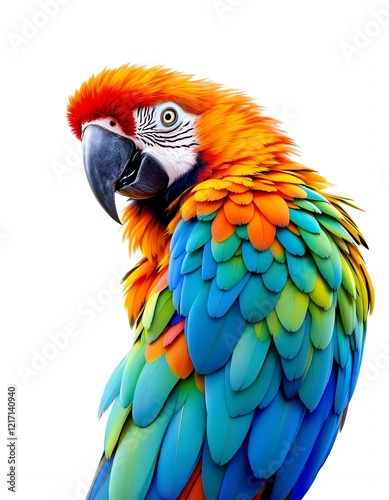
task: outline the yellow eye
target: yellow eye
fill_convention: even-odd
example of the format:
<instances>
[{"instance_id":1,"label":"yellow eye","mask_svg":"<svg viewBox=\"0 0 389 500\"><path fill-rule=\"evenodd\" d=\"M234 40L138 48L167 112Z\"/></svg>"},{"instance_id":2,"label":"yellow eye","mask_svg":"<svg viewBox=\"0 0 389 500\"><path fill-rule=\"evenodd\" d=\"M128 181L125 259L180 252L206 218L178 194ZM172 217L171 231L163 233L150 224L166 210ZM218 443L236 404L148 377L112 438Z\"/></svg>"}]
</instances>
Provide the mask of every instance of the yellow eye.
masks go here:
<instances>
[{"instance_id":1,"label":"yellow eye","mask_svg":"<svg viewBox=\"0 0 389 500\"><path fill-rule=\"evenodd\" d=\"M171 108L168 108L164 110L161 115L161 120L164 125L172 125L176 122L177 118L177 114L175 110Z\"/></svg>"}]
</instances>

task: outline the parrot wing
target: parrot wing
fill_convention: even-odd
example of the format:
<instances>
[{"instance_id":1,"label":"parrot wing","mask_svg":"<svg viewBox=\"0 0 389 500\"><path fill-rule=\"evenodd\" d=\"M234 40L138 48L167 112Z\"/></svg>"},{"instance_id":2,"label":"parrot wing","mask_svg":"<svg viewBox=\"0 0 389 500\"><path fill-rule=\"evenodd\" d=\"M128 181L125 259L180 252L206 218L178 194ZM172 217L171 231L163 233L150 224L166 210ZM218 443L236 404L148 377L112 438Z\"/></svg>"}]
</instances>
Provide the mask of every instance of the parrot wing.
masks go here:
<instances>
[{"instance_id":1,"label":"parrot wing","mask_svg":"<svg viewBox=\"0 0 389 500\"><path fill-rule=\"evenodd\" d=\"M114 372L103 395L100 413L113 404L107 425L102 473L92 485L90 498L107 498L108 487L105 480L109 479L109 498L170 499L182 498L233 499L239 494L258 499L268 482L273 500L302 498L332 448L357 380L365 336L365 325L372 289L357 247L364 240L335 197L324 197L295 181L296 177L275 172L266 176L267 182L240 177L206 181L197 186L181 210L182 217L173 231L169 267L161 272L147 301L138 325L137 338L131 351Z\"/></svg>"}]
</instances>

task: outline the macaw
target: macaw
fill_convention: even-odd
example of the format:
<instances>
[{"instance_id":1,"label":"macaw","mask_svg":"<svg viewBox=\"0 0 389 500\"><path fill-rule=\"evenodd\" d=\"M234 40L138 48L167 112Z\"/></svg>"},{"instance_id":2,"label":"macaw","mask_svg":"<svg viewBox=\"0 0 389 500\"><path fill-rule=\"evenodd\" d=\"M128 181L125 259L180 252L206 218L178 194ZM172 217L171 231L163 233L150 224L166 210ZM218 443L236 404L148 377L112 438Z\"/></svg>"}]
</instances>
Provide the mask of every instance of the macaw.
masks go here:
<instances>
[{"instance_id":1,"label":"macaw","mask_svg":"<svg viewBox=\"0 0 389 500\"><path fill-rule=\"evenodd\" d=\"M106 212L121 224L131 252L139 249L143 257L123 278L126 307L130 325L135 331L132 347L113 372L104 390L98 415L112 407L106 425L104 451L87 498L100 500L213 499L297 500L303 498L329 454L344 420L360 369L368 315L373 306L374 290L358 247L368 245L346 210L350 200L325 192L329 184L317 172L293 160L294 144L280 129L276 121L263 115L261 108L243 93L165 68L128 65L115 69L105 69L85 82L69 99L68 118L72 131L82 142L85 171L92 191ZM115 192L130 199L120 219L115 204Z\"/></svg>"}]
</instances>

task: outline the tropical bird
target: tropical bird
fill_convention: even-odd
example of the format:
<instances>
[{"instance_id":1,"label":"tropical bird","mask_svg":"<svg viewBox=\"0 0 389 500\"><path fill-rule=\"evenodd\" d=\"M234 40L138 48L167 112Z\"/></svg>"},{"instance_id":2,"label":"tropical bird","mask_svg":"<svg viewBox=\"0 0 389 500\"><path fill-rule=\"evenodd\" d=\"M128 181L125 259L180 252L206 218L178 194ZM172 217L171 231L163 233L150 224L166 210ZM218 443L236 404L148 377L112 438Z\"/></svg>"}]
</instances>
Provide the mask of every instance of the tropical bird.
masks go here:
<instances>
[{"instance_id":1,"label":"tropical bird","mask_svg":"<svg viewBox=\"0 0 389 500\"><path fill-rule=\"evenodd\" d=\"M112 405L106 427L104 452L87 498L116 500L193 499L246 499L297 500L303 498L329 454L344 420L360 369L366 331L366 321L374 300L373 287L359 249L367 244L346 209L350 200L325 192L329 185L317 172L295 161L295 146L273 119L263 115L262 109L244 93L161 67L126 65L116 69L106 69L84 82L69 100L68 119L73 133L82 141L84 166L89 183L99 203L114 220L121 223L131 252L139 250L143 257L123 278L126 307L130 325L135 331L132 347L113 372L104 391L99 410L99 416ZM115 192L130 198L120 220L115 203Z\"/></svg>"}]
</instances>

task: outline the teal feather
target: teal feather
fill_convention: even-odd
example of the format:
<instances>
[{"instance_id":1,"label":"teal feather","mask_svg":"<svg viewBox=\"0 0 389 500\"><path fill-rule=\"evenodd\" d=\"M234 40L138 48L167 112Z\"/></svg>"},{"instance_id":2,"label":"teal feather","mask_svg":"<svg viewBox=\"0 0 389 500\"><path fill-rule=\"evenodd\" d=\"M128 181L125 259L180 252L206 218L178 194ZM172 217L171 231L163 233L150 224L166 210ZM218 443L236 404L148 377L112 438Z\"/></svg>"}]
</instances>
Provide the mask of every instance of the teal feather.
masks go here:
<instances>
[{"instance_id":1,"label":"teal feather","mask_svg":"<svg viewBox=\"0 0 389 500\"><path fill-rule=\"evenodd\" d=\"M277 315L274 315L274 321L270 322L272 336L277 350L282 357L289 359L294 358L300 350L305 336L310 334L310 326L311 322L308 314L306 317L300 328L294 332L290 332L284 328L278 319Z\"/></svg>"},{"instance_id":2,"label":"teal feather","mask_svg":"<svg viewBox=\"0 0 389 500\"><path fill-rule=\"evenodd\" d=\"M325 310L317 306L314 302L310 301L309 306L309 310L311 314L312 321L311 326L311 340L314 347L318 349L325 349L329 344L331 342L334 331L335 316L336 310L335 304L334 303L330 309Z\"/></svg>"},{"instance_id":3,"label":"teal feather","mask_svg":"<svg viewBox=\"0 0 389 500\"><path fill-rule=\"evenodd\" d=\"M292 201L294 204L303 209L317 214L321 214L322 213L320 209L317 205L317 204L311 202L305 199L296 199Z\"/></svg>"},{"instance_id":4,"label":"teal feather","mask_svg":"<svg viewBox=\"0 0 389 500\"><path fill-rule=\"evenodd\" d=\"M226 465L219 465L215 463L211 456L208 443L206 438L203 448L202 461L202 469L203 485L205 498L214 499L218 499L223 482L224 477L226 468Z\"/></svg>"},{"instance_id":5,"label":"teal feather","mask_svg":"<svg viewBox=\"0 0 389 500\"><path fill-rule=\"evenodd\" d=\"M98 417L100 418L102 414L106 411L118 395L119 394L122 377L128 356L127 354L117 366L111 375L105 387L100 403L98 413Z\"/></svg>"},{"instance_id":6,"label":"teal feather","mask_svg":"<svg viewBox=\"0 0 389 500\"><path fill-rule=\"evenodd\" d=\"M262 276L263 282L268 290L272 291L277 293L282 291L286 283L288 276L288 272L286 264L277 262L275 259L269 268Z\"/></svg>"},{"instance_id":7,"label":"teal feather","mask_svg":"<svg viewBox=\"0 0 389 500\"><path fill-rule=\"evenodd\" d=\"M277 303L280 296L280 293L274 293L268 290L263 283L262 277L259 275L251 275L251 276L241 293L239 297L239 302L241 313L246 320L250 322L257 323L263 319L273 310Z\"/></svg>"},{"instance_id":8,"label":"teal feather","mask_svg":"<svg viewBox=\"0 0 389 500\"><path fill-rule=\"evenodd\" d=\"M293 399L287 400L281 391L279 391L268 406L261 411L257 411L254 418L250 435L248 447L248 455L251 467L256 477L266 479L272 476L282 465L280 458L285 456L291 448L306 411L305 407L297 398Z\"/></svg>"},{"instance_id":9,"label":"teal feather","mask_svg":"<svg viewBox=\"0 0 389 500\"><path fill-rule=\"evenodd\" d=\"M302 229L311 233L318 234L321 232L320 226L315 217L309 213L302 210L289 209L290 216L290 220L298 226L299 230Z\"/></svg>"},{"instance_id":10,"label":"teal feather","mask_svg":"<svg viewBox=\"0 0 389 500\"><path fill-rule=\"evenodd\" d=\"M366 323L361 321L356 318L355 321L355 325L353 333L351 336L352 345L354 350L361 351L363 348L366 332Z\"/></svg>"},{"instance_id":11,"label":"teal feather","mask_svg":"<svg viewBox=\"0 0 389 500\"><path fill-rule=\"evenodd\" d=\"M216 216L218 212L217 210L209 214L199 215L197 215L197 218L201 221L212 221Z\"/></svg>"},{"instance_id":12,"label":"teal feather","mask_svg":"<svg viewBox=\"0 0 389 500\"><path fill-rule=\"evenodd\" d=\"M216 279L218 287L223 290L228 290L232 288L241 281L247 272L245 265L241 256L232 257L229 261L219 263L216 276Z\"/></svg>"},{"instance_id":13,"label":"teal feather","mask_svg":"<svg viewBox=\"0 0 389 500\"><path fill-rule=\"evenodd\" d=\"M331 233L340 238L353 244L355 241L351 234L345 228L340 222L332 217L328 217L327 215L318 215L317 218L320 224L324 227Z\"/></svg>"},{"instance_id":14,"label":"teal feather","mask_svg":"<svg viewBox=\"0 0 389 500\"><path fill-rule=\"evenodd\" d=\"M323 196L316 191L312 190L306 186L304 185L299 185L299 187L305 191L307 195L307 199L313 201L325 202L327 204L329 203L324 196Z\"/></svg>"},{"instance_id":15,"label":"teal feather","mask_svg":"<svg viewBox=\"0 0 389 500\"><path fill-rule=\"evenodd\" d=\"M342 265L340 256L339 251L336 245L333 241L328 239L330 243L331 251L328 257L322 257L314 253L313 252L313 257L318 268L321 274L333 290L337 290L340 286L342 281Z\"/></svg>"},{"instance_id":16,"label":"teal feather","mask_svg":"<svg viewBox=\"0 0 389 500\"><path fill-rule=\"evenodd\" d=\"M133 400L136 385L140 374L146 362L145 359L145 352L146 344L140 345L142 344L139 342L134 345L129 354L123 373L120 391L120 401L123 407L127 407Z\"/></svg>"},{"instance_id":17,"label":"teal feather","mask_svg":"<svg viewBox=\"0 0 389 500\"><path fill-rule=\"evenodd\" d=\"M186 246L186 250L189 254L189 252L193 252L204 246L205 243L210 240L212 236L211 231L212 222L200 221L193 226L192 230L187 239Z\"/></svg>"},{"instance_id":18,"label":"teal feather","mask_svg":"<svg viewBox=\"0 0 389 500\"><path fill-rule=\"evenodd\" d=\"M206 293L202 292L197 294L197 296L194 300L187 319L185 330L189 353L193 364L197 372L202 374L206 374L217 370L224 365L230 357L234 348L240 337L245 324L236 301L222 318L212 318L206 313L207 309L208 293L211 285L207 282L205 286Z\"/></svg>"},{"instance_id":19,"label":"teal feather","mask_svg":"<svg viewBox=\"0 0 389 500\"><path fill-rule=\"evenodd\" d=\"M214 259L218 262L226 262L234 256L241 244L241 240L235 231L231 236L222 242L216 242L213 238L211 244L212 252Z\"/></svg>"},{"instance_id":20,"label":"teal feather","mask_svg":"<svg viewBox=\"0 0 389 500\"><path fill-rule=\"evenodd\" d=\"M266 396L279 388L282 377L282 372L278 358L279 356L274 348L270 348L258 375L252 384L246 388L235 392L231 387L230 383L231 375L231 367L229 363L226 368L226 381L225 386L226 400L229 414L234 417L248 414L254 410L258 405L261 405Z\"/></svg>"},{"instance_id":21,"label":"teal feather","mask_svg":"<svg viewBox=\"0 0 389 500\"><path fill-rule=\"evenodd\" d=\"M299 229L301 235L304 241L314 254L325 259L329 257L331 253L331 245L329 240L327 236L323 230L318 234L313 233L306 231L303 229Z\"/></svg>"},{"instance_id":22,"label":"teal feather","mask_svg":"<svg viewBox=\"0 0 389 500\"><path fill-rule=\"evenodd\" d=\"M123 429L119 442L112 468L110 483L109 498L130 498L128 499L144 498L150 486L161 445L167 427L171 419L175 405L175 399L176 395L173 394L167 403L164 408L148 427L138 427L132 419L128 419Z\"/></svg>"},{"instance_id":23,"label":"teal feather","mask_svg":"<svg viewBox=\"0 0 389 500\"><path fill-rule=\"evenodd\" d=\"M253 411L247 414L237 417L231 417L228 411L225 392L225 369L221 369L205 377L205 393L207 412L207 436L210 452L213 459L216 463L222 465L226 463L232 458L243 442L250 428L254 413Z\"/></svg>"},{"instance_id":24,"label":"teal feather","mask_svg":"<svg viewBox=\"0 0 389 500\"><path fill-rule=\"evenodd\" d=\"M188 481L197 463L205 435L206 415L204 396L197 388L193 376L180 383L177 404L182 397L179 393L183 393L185 399L181 407L173 416L168 426L163 440L157 467L157 478L158 490L162 497L168 499L176 499Z\"/></svg>"},{"instance_id":25,"label":"teal feather","mask_svg":"<svg viewBox=\"0 0 389 500\"><path fill-rule=\"evenodd\" d=\"M261 252L257 250L252 246L251 242L242 242L242 257L245 265L248 270L252 272L258 273L262 273L266 271L270 266L274 258L272 253L270 249Z\"/></svg>"},{"instance_id":26,"label":"teal feather","mask_svg":"<svg viewBox=\"0 0 389 500\"><path fill-rule=\"evenodd\" d=\"M135 389L132 414L134 420L137 425L144 427L150 424L160 412L171 392L177 383L178 379L172 372L168 364L164 355L150 363L145 365L141 372Z\"/></svg>"},{"instance_id":27,"label":"teal feather","mask_svg":"<svg viewBox=\"0 0 389 500\"><path fill-rule=\"evenodd\" d=\"M250 273L246 273L246 275L235 286L228 290L222 290L218 287L217 283L217 279L214 279L211 284L211 288L208 297L207 311L210 316L215 318L219 318L225 315L240 294L250 277Z\"/></svg>"},{"instance_id":28,"label":"teal feather","mask_svg":"<svg viewBox=\"0 0 389 500\"><path fill-rule=\"evenodd\" d=\"M291 254L295 256L300 256L304 255L306 250L306 246L304 242L300 236L298 236L286 228L277 228L276 236L278 240L285 249Z\"/></svg>"},{"instance_id":29,"label":"teal feather","mask_svg":"<svg viewBox=\"0 0 389 500\"><path fill-rule=\"evenodd\" d=\"M334 410L337 414L341 414L345 409L351 397L349 393L350 391L350 385L352 373L352 358L350 355L344 368L339 367L337 377L335 397L334 404Z\"/></svg>"},{"instance_id":30,"label":"teal feather","mask_svg":"<svg viewBox=\"0 0 389 500\"><path fill-rule=\"evenodd\" d=\"M258 408L262 409L268 406L276 395L280 389L281 384L283 376L283 372L282 367L279 356L276 356L276 360L275 367L272 378L269 382L269 385L265 395L258 405Z\"/></svg>"},{"instance_id":31,"label":"teal feather","mask_svg":"<svg viewBox=\"0 0 389 500\"><path fill-rule=\"evenodd\" d=\"M201 277L204 281L212 279L216 276L217 269L218 265L212 254L211 241L209 241L204 245L201 273Z\"/></svg>"},{"instance_id":32,"label":"teal feather","mask_svg":"<svg viewBox=\"0 0 389 500\"><path fill-rule=\"evenodd\" d=\"M306 374L301 384L298 392L301 399L307 408L311 411L316 408L322 396L330 376L333 362L333 350L331 342L324 350L313 348L312 359Z\"/></svg>"},{"instance_id":33,"label":"teal feather","mask_svg":"<svg viewBox=\"0 0 389 500\"><path fill-rule=\"evenodd\" d=\"M186 254L182 263L181 268L181 273L183 274L187 274L199 268L202 264L203 256L203 252L202 248L199 249L193 252L186 253Z\"/></svg>"},{"instance_id":34,"label":"teal feather","mask_svg":"<svg viewBox=\"0 0 389 500\"><path fill-rule=\"evenodd\" d=\"M230 379L231 388L235 391L245 389L253 383L257 377L262 367L268 351L271 341L270 336L265 340L260 340L255 331L254 326L250 324L246 324L241 336L233 352L231 360ZM265 328L267 329L266 322L263 322Z\"/></svg>"},{"instance_id":35,"label":"teal feather","mask_svg":"<svg viewBox=\"0 0 389 500\"><path fill-rule=\"evenodd\" d=\"M310 332L311 318L309 312L306 317L304 322L305 328L305 333L303 337L301 346L296 356L290 359L284 358L286 357L281 357L281 361L283 370L285 374L289 380L299 379L303 375L306 370L308 360L310 360L311 352L313 349L310 337Z\"/></svg>"},{"instance_id":36,"label":"teal feather","mask_svg":"<svg viewBox=\"0 0 389 500\"><path fill-rule=\"evenodd\" d=\"M337 348L334 348L334 353L336 362L344 369L350 355L351 350L350 341L350 337L345 334L342 322L340 316L336 315L335 323L334 328L334 344Z\"/></svg>"},{"instance_id":37,"label":"teal feather","mask_svg":"<svg viewBox=\"0 0 389 500\"><path fill-rule=\"evenodd\" d=\"M324 214L328 215L332 218L339 220L343 220L344 218L340 211L331 203L330 204L327 200L325 201L315 201L314 203L319 210Z\"/></svg>"},{"instance_id":38,"label":"teal feather","mask_svg":"<svg viewBox=\"0 0 389 500\"><path fill-rule=\"evenodd\" d=\"M299 388L301 383L301 378L299 379L289 380L285 375L282 380L282 386L285 396L289 399L296 397Z\"/></svg>"},{"instance_id":39,"label":"teal feather","mask_svg":"<svg viewBox=\"0 0 389 500\"><path fill-rule=\"evenodd\" d=\"M238 235L240 239L249 241L250 239L248 234L247 225L239 225L235 228L237 235Z\"/></svg>"},{"instance_id":40,"label":"teal feather","mask_svg":"<svg viewBox=\"0 0 389 500\"><path fill-rule=\"evenodd\" d=\"M310 293L314 288L316 284L317 280L317 268L314 261L311 256L305 256L297 257L287 252L286 254L287 260L287 264L290 276L292 280L298 289L306 293Z\"/></svg>"}]
</instances>

